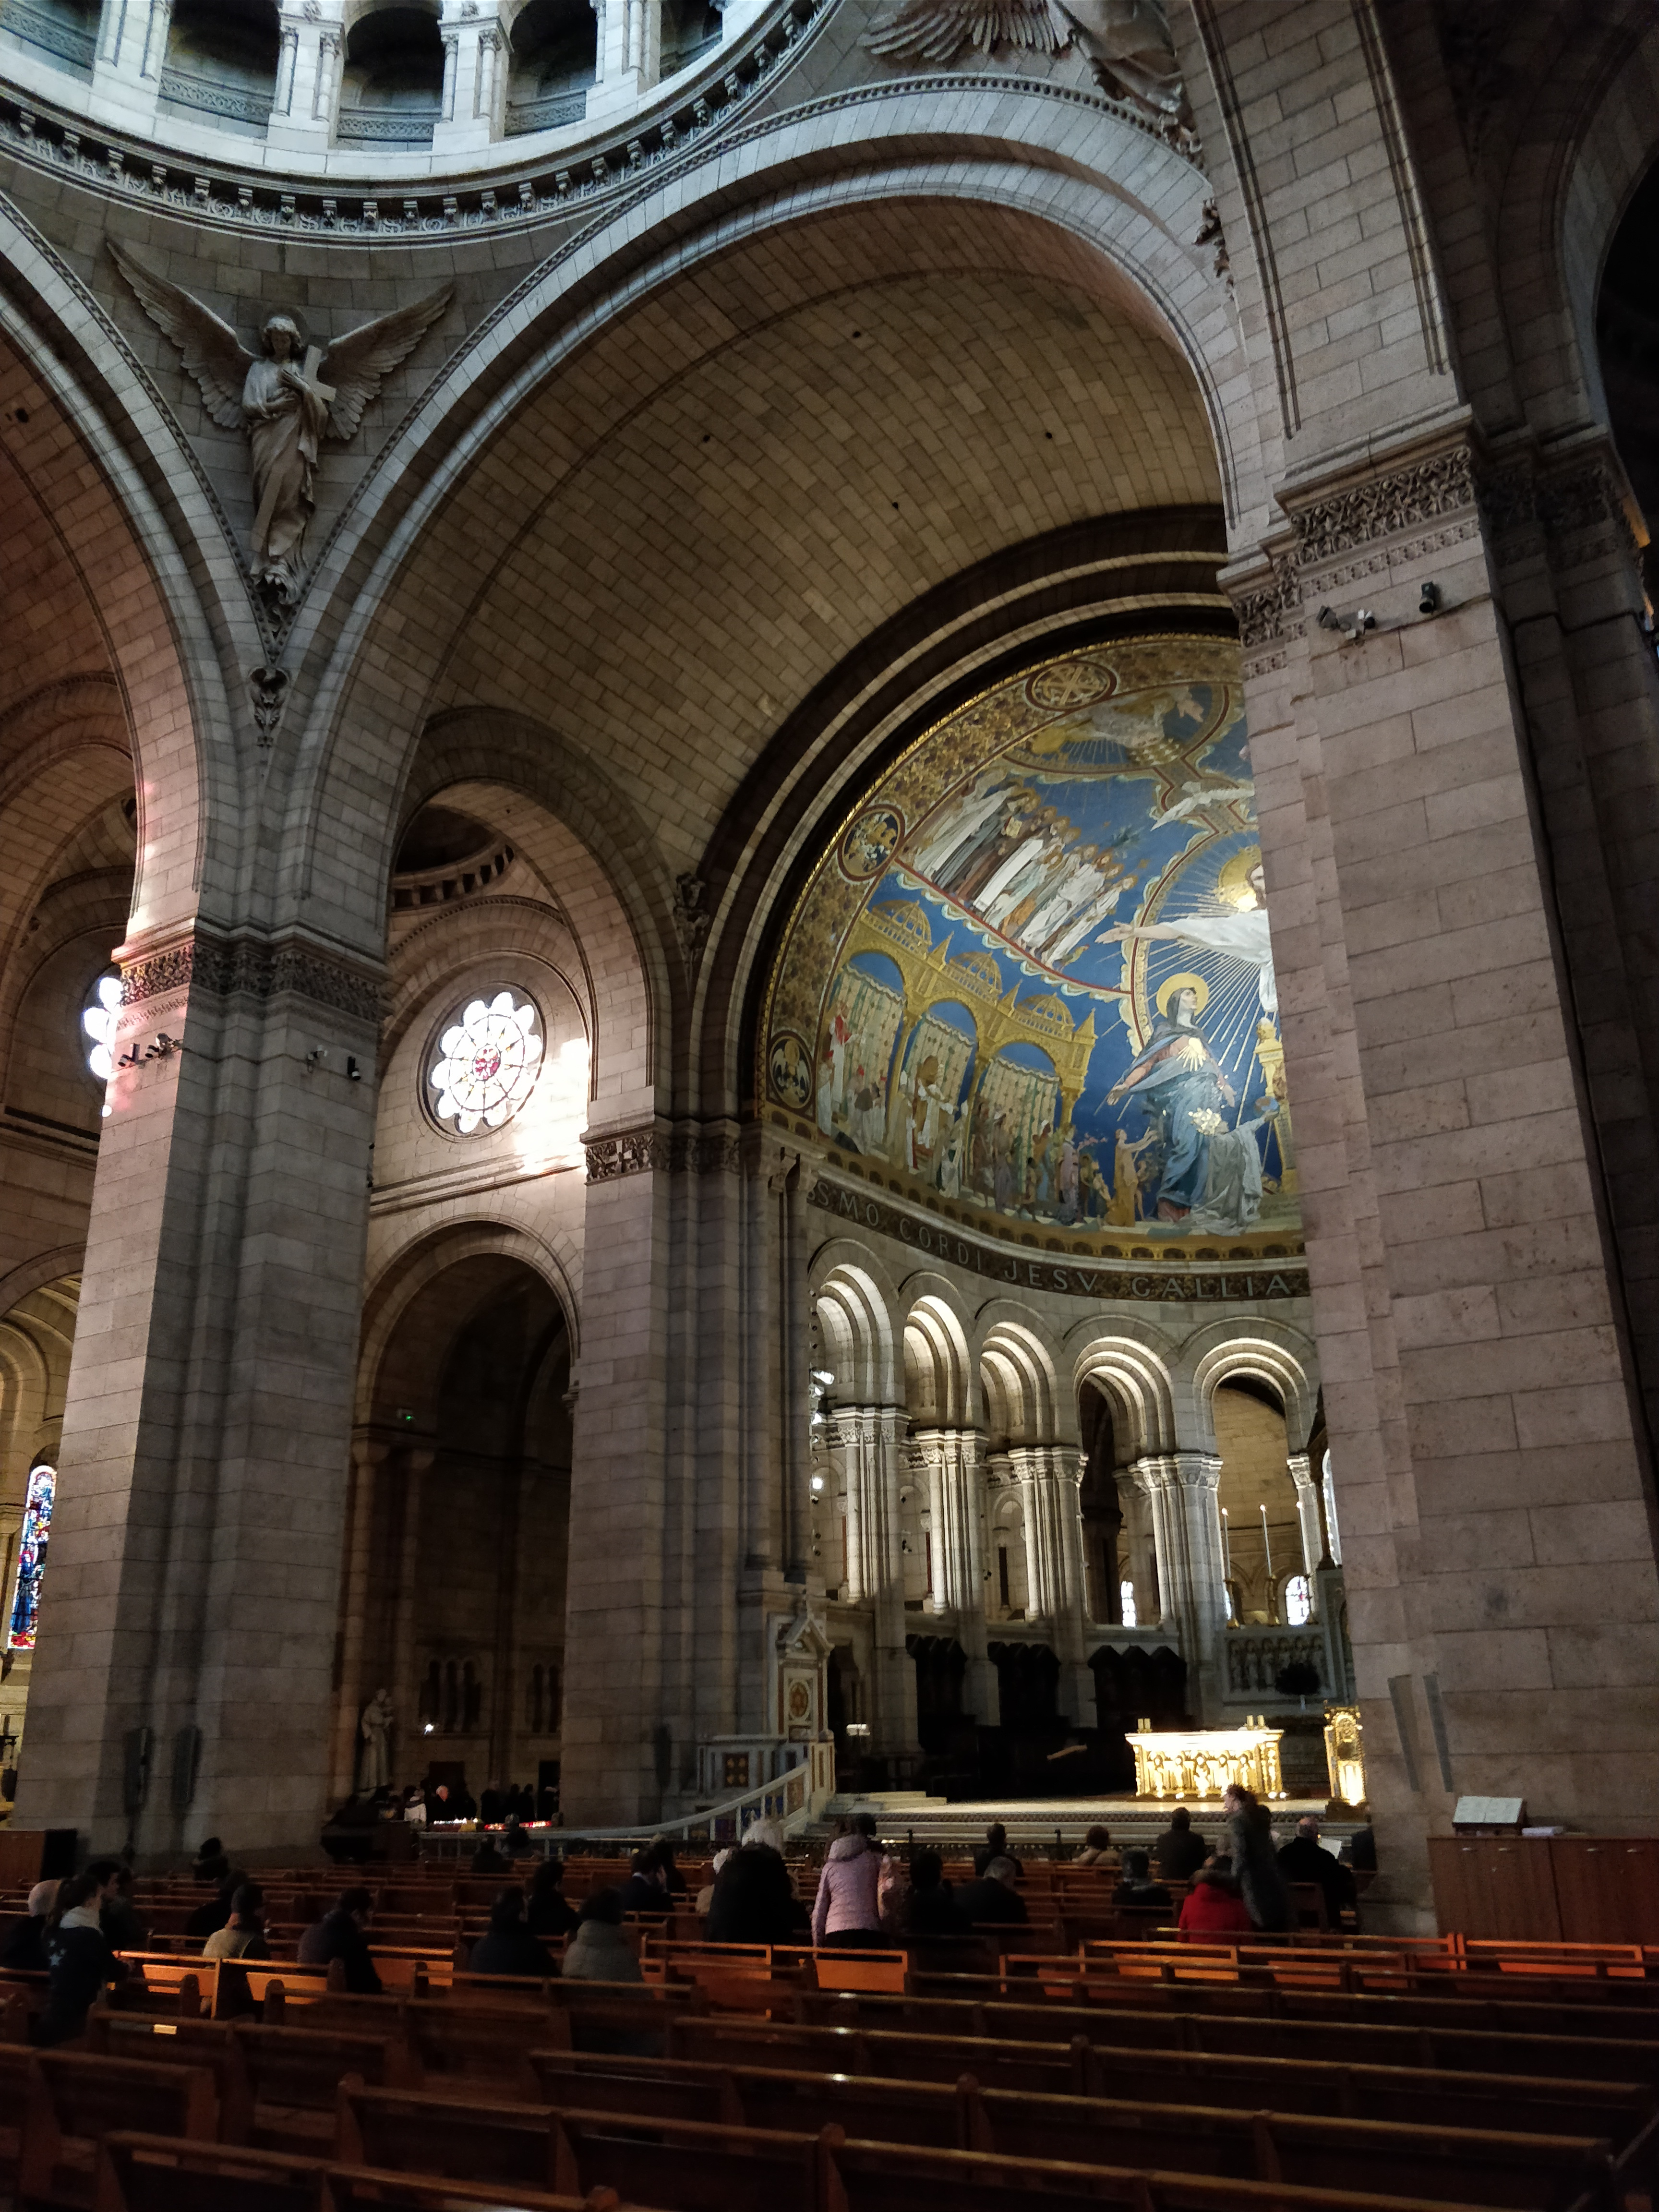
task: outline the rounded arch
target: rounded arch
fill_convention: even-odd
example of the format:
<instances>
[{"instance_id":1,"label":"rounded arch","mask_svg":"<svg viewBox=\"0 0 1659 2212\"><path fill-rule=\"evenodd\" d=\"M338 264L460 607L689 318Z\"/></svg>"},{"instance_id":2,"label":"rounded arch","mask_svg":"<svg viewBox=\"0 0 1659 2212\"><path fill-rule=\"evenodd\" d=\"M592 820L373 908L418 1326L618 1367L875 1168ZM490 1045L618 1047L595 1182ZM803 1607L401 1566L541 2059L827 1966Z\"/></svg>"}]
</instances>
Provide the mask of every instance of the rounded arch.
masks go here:
<instances>
[{"instance_id":1,"label":"rounded arch","mask_svg":"<svg viewBox=\"0 0 1659 2212\"><path fill-rule=\"evenodd\" d=\"M893 1321L902 1304L886 1273L858 1247L838 1239L813 1256L809 1277L823 1355L836 1380L829 1393L836 1405L892 1406L902 1402L900 1334Z\"/></svg>"},{"instance_id":2,"label":"rounded arch","mask_svg":"<svg viewBox=\"0 0 1659 2212\"><path fill-rule=\"evenodd\" d=\"M1118 1447L1138 1456L1164 1453L1175 1449L1176 1435L1172 1348L1157 1330L1126 1317L1115 1317L1108 1334L1101 1332L1098 1324L1085 1324L1067 1342L1074 1347L1072 1370L1074 1395L1091 1383L1102 1393L1113 1410Z\"/></svg>"},{"instance_id":3,"label":"rounded arch","mask_svg":"<svg viewBox=\"0 0 1659 2212\"><path fill-rule=\"evenodd\" d=\"M371 1421L383 1365L399 1322L422 1293L449 1269L465 1261L491 1257L520 1261L545 1284L560 1308L571 1346L573 1367L580 1352L579 1303L564 1261L549 1243L522 1224L475 1219L416 1234L408 1243L385 1255L368 1285L364 1299L355 1419L361 1425Z\"/></svg>"},{"instance_id":4,"label":"rounded arch","mask_svg":"<svg viewBox=\"0 0 1659 2212\"><path fill-rule=\"evenodd\" d=\"M913 1421L943 1427L976 1426L980 1401L976 1370L969 1346L971 1321L956 1289L945 1279L929 1274L909 1279L903 1291L911 1302L904 1317L902 1338L907 1407Z\"/></svg>"},{"instance_id":5,"label":"rounded arch","mask_svg":"<svg viewBox=\"0 0 1659 2212\"><path fill-rule=\"evenodd\" d=\"M979 1362L988 1429L994 1443L1001 1447L1076 1441L1075 1409L1063 1403L1058 1383L1058 1362L1047 1334L1031 1317L998 1302L981 1312Z\"/></svg>"},{"instance_id":6,"label":"rounded arch","mask_svg":"<svg viewBox=\"0 0 1659 2212\"><path fill-rule=\"evenodd\" d=\"M480 325L374 465L363 491L322 554L315 605L301 613L302 647L317 668L295 790L307 827L295 849L319 845L319 890L351 879L330 851L341 811L335 801L368 750L389 757L427 711L458 640L495 587L477 568L466 512L486 484L508 556L559 480L641 405L639 362L657 350L671 379L757 326L846 283L846 270L1007 267L1072 285L1165 351L1190 402L1208 500L1248 472L1228 443L1218 395L1241 365L1225 292L1189 244L1207 189L1196 169L1116 118L1091 116L1097 167L1078 169L1072 106L1038 87L964 83L952 99L947 137L961 158L940 167L937 133L918 161L915 119L888 97L871 94L865 147L849 149L844 100L800 111L747 142L738 173L699 163L646 185L621 213L581 234ZM672 288L690 280L703 302L696 316L672 313ZM1012 100L1030 149L1025 161L1006 159ZM694 866L704 838L690 823L672 872ZM476 576L477 598L462 603L452 590L457 567ZM380 623L397 628L396 648L377 654L371 631ZM1115 166L1149 188L1132 198L1109 174ZM356 760L348 764L338 734L349 726ZM612 376L605 364L619 344L628 358ZM855 252L848 222L864 226ZM768 256L764 284L751 257ZM373 665L372 688L354 673Z\"/></svg>"},{"instance_id":7,"label":"rounded arch","mask_svg":"<svg viewBox=\"0 0 1659 2212\"><path fill-rule=\"evenodd\" d=\"M1304 1450L1314 1421L1318 1392L1310 1379L1312 1346L1285 1327L1255 1316L1248 1324L1220 1322L1199 1334L1184 1349L1200 1449L1215 1449L1213 1398L1216 1389L1239 1376L1266 1383L1277 1397L1284 1413L1287 1440L1291 1451Z\"/></svg>"}]
</instances>

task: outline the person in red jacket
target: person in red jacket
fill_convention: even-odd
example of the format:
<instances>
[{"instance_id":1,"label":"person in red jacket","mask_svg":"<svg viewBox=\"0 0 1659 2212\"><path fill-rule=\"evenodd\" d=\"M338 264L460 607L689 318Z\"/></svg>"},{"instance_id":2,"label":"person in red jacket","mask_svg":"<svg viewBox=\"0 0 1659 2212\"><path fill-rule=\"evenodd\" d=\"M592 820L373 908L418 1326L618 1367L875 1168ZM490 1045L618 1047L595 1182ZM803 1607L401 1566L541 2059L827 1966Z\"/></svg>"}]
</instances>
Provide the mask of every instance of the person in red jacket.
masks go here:
<instances>
[{"instance_id":1,"label":"person in red jacket","mask_svg":"<svg viewBox=\"0 0 1659 2212\"><path fill-rule=\"evenodd\" d=\"M1253 1933L1254 1926L1227 1856L1212 1855L1194 1878L1179 1914L1178 1928L1195 1936Z\"/></svg>"}]
</instances>

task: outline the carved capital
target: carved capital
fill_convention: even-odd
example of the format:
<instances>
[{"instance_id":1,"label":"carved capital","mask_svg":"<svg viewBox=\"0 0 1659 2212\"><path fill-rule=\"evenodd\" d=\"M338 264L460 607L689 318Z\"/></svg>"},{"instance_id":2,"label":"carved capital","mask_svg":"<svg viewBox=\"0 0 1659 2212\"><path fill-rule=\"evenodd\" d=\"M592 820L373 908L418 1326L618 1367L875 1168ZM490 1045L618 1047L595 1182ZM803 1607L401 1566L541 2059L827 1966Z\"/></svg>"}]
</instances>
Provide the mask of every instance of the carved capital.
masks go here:
<instances>
[{"instance_id":1,"label":"carved capital","mask_svg":"<svg viewBox=\"0 0 1659 2212\"><path fill-rule=\"evenodd\" d=\"M222 998L240 994L264 1000L294 992L330 1009L369 1023L378 1023L382 1014L382 976L295 938L221 937L198 929L190 935L121 960L124 1005L134 1005L186 991Z\"/></svg>"},{"instance_id":2,"label":"carved capital","mask_svg":"<svg viewBox=\"0 0 1659 2212\"><path fill-rule=\"evenodd\" d=\"M1337 560L1385 538L1419 530L1467 510L1473 524L1476 497L1474 457L1467 444L1462 442L1303 502L1288 494L1280 495L1296 532L1295 560L1300 568Z\"/></svg>"}]
</instances>

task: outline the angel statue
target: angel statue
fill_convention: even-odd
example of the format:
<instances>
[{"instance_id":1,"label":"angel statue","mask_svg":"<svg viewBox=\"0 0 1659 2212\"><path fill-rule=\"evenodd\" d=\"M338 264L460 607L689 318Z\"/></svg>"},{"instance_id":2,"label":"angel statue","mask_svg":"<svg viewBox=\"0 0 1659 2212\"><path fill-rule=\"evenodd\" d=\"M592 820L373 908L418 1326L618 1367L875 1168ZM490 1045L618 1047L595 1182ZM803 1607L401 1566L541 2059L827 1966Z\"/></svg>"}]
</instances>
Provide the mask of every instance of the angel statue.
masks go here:
<instances>
[{"instance_id":1,"label":"angel statue","mask_svg":"<svg viewBox=\"0 0 1659 2212\"><path fill-rule=\"evenodd\" d=\"M866 48L896 60L937 65L950 60L966 40L984 55L1000 44L1053 55L1074 43L1103 90L1133 108L1176 143L1184 145L1193 138L1190 112L1162 0L899 0L865 37Z\"/></svg>"},{"instance_id":2,"label":"angel statue","mask_svg":"<svg viewBox=\"0 0 1659 2212\"><path fill-rule=\"evenodd\" d=\"M447 286L321 346L306 344L297 323L287 314L272 314L262 326L260 355L250 354L228 324L181 288L151 272L112 240L110 252L146 312L180 353L185 368L197 380L213 421L224 428L243 428L250 439L255 513L249 548L256 579L290 603L298 597L303 536L313 507L313 480L320 442L327 434L349 441L386 376L401 362L448 306L453 289Z\"/></svg>"}]
</instances>

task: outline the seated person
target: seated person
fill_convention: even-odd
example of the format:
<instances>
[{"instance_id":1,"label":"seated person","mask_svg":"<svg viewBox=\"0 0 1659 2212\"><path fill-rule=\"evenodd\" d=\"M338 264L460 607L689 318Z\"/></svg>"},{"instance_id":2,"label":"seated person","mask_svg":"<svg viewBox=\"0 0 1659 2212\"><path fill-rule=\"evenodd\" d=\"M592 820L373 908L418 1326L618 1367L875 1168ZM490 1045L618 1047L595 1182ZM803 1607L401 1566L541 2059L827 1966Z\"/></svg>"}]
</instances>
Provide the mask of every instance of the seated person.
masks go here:
<instances>
[{"instance_id":1,"label":"seated person","mask_svg":"<svg viewBox=\"0 0 1659 2212\"><path fill-rule=\"evenodd\" d=\"M1192 1829L1190 1811L1183 1805L1177 1805L1171 1814L1170 1828L1153 1843L1151 1856L1160 1878L1165 1881L1190 1880L1206 1863L1210 1847Z\"/></svg>"},{"instance_id":2,"label":"seated person","mask_svg":"<svg viewBox=\"0 0 1659 2212\"><path fill-rule=\"evenodd\" d=\"M245 1878L240 1874L231 1872L219 1886L214 1897L194 1910L185 1921L184 1933L191 1938L204 1939L225 1926L230 1919L234 1899Z\"/></svg>"},{"instance_id":3,"label":"seated person","mask_svg":"<svg viewBox=\"0 0 1659 2212\"><path fill-rule=\"evenodd\" d=\"M1109 1829L1098 1824L1090 1827L1086 1832L1084 1847L1075 1855L1073 1863L1080 1866L1097 1865L1106 1861L1110 1857L1110 1840Z\"/></svg>"},{"instance_id":4,"label":"seated person","mask_svg":"<svg viewBox=\"0 0 1659 2212\"><path fill-rule=\"evenodd\" d=\"M655 1848L650 1846L633 1855L629 1879L620 1892L623 1913L659 1917L672 1911L672 1901L666 1886L665 1874Z\"/></svg>"},{"instance_id":5,"label":"seated person","mask_svg":"<svg viewBox=\"0 0 1659 2212\"><path fill-rule=\"evenodd\" d=\"M963 1885L956 1894L956 1903L970 1926L987 1924L1024 1924L1029 1917L1024 1902L1015 1887L1018 1871L1015 1861L1000 1856L989 1861L980 1877Z\"/></svg>"},{"instance_id":6,"label":"seated person","mask_svg":"<svg viewBox=\"0 0 1659 2212\"><path fill-rule=\"evenodd\" d=\"M44 1942L60 1885L57 1879L35 1883L28 1893L27 1916L12 1927L0 1952L0 1966L15 1972L46 1973L49 1966Z\"/></svg>"},{"instance_id":7,"label":"seated person","mask_svg":"<svg viewBox=\"0 0 1659 2212\"><path fill-rule=\"evenodd\" d=\"M707 1940L712 1943L768 1944L804 1942L811 1940L810 1919L805 1908L795 1896L788 1869L781 1852L769 1843L757 1839L752 1831L741 1847L724 1854L714 1883L707 1921Z\"/></svg>"},{"instance_id":8,"label":"seated person","mask_svg":"<svg viewBox=\"0 0 1659 2212\"><path fill-rule=\"evenodd\" d=\"M987 1844L975 1851L973 1858L975 1877L985 1876L993 1860L1006 1859L1013 1868L1017 1875L1023 1874L1023 1864L1008 1848L1006 1827L1001 1822L995 1822L987 1829Z\"/></svg>"},{"instance_id":9,"label":"seated person","mask_svg":"<svg viewBox=\"0 0 1659 2212\"><path fill-rule=\"evenodd\" d=\"M621 1893L612 1887L593 1891L580 1909L579 1927L565 1954L562 1972L563 1978L640 1984L644 1979L640 1963L622 1930L623 1911Z\"/></svg>"},{"instance_id":10,"label":"seated person","mask_svg":"<svg viewBox=\"0 0 1659 2212\"><path fill-rule=\"evenodd\" d=\"M365 1887L349 1887L342 1893L335 1907L300 1937L297 1962L302 1966L326 1967L337 1957L343 1962L347 1991L356 1994L380 1994L382 1986L370 1954L366 1934L372 1909L371 1894Z\"/></svg>"},{"instance_id":11,"label":"seated person","mask_svg":"<svg viewBox=\"0 0 1659 2212\"><path fill-rule=\"evenodd\" d=\"M205 1838L198 1848L191 1864L191 1875L198 1882L218 1886L223 1882L232 1869L220 1838L216 1835Z\"/></svg>"},{"instance_id":12,"label":"seated person","mask_svg":"<svg viewBox=\"0 0 1659 2212\"><path fill-rule=\"evenodd\" d=\"M967 1936L972 1933L970 1924L950 1885L943 1880L941 1854L933 1849L916 1850L911 1860L908 1932L912 1937Z\"/></svg>"},{"instance_id":13,"label":"seated person","mask_svg":"<svg viewBox=\"0 0 1659 2212\"><path fill-rule=\"evenodd\" d=\"M112 1951L143 1950L149 1930L131 1903L131 1871L120 1859L105 1858L93 1861L86 1870L98 1884L97 1896L102 1930Z\"/></svg>"},{"instance_id":14,"label":"seated person","mask_svg":"<svg viewBox=\"0 0 1659 2212\"><path fill-rule=\"evenodd\" d=\"M1295 1837L1278 1850L1278 1863L1288 1883L1316 1885L1323 1893L1328 1920L1333 1927L1340 1924L1341 1912L1357 1905L1357 1888L1352 1871L1319 1843L1320 1824L1316 1817L1306 1814L1298 1820Z\"/></svg>"},{"instance_id":15,"label":"seated person","mask_svg":"<svg viewBox=\"0 0 1659 2212\"><path fill-rule=\"evenodd\" d=\"M503 1889L492 1906L488 1933L473 1947L469 1970L475 1975L549 1978L559 1971L548 1951L526 1924L524 1894L517 1888Z\"/></svg>"},{"instance_id":16,"label":"seated person","mask_svg":"<svg viewBox=\"0 0 1659 2212\"><path fill-rule=\"evenodd\" d=\"M1376 1857L1374 1832L1369 1824L1353 1833L1342 1846L1339 1856L1340 1862L1358 1871L1376 1872Z\"/></svg>"},{"instance_id":17,"label":"seated person","mask_svg":"<svg viewBox=\"0 0 1659 2212\"><path fill-rule=\"evenodd\" d=\"M1145 1850L1129 1849L1122 1853L1122 1878L1114 1891L1111 1902L1116 1906L1158 1908L1167 1911L1173 1911L1171 1894L1166 1887L1150 1880L1150 1856Z\"/></svg>"},{"instance_id":18,"label":"seated person","mask_svg":"<svg viewBox=\"0 0 1659 2212\"><path fill-rule=\"evenodd\" d=\"M113 1958L101 1929L95 1881L84 1874L61 1882L45 1939L49 1983L46 2007L33 2024L33 2040L37 2047L51 2048L80 2035L88 2012L110 1981L125 1978L128 1968Z\"/></svg>"},{"instance_id":19,"label":"seated person","mask_svg":"<svg viewBox=\"0 0 1659 2212\"><path fill-rule=\"evenodd\" d=\"M212 1959L243 1959L253 1961L269 1960L270 1955L264 1929L262 1915L263 1893L255 1884L243 1882L234 1893L229 1918L224 1926L209 1935L204 1945L203 1957Z\"/></svg>"},{"instance_id":20,"label":"seated person","mask_svg":"<svg viewBox=\"0 0 1659 2212\"><path fill-rule=\"evenodd\" d=\"M1254 1924L1234 1875L1231 1856L1212 1854L1196 1875L1182 1906L1177 1925L1183 1932L1195 1936L1254 1933Z\"/></svg>"},{"instance_id":21,"label":"seated person","mask_svg":"<svg viewBox=\"0 0 1659 2212\"><path fill-rule=\"evenodd\" d=\"M532 1878L526 1917L530 1934L539 1938L559 1938L574 1932L579 1917L562 1893L564 1869L561 1860L550 1858L537 1868Z\"/></svg>"},{"instance_id":22,"label":"seated person","mask_svg":"<svg viewBox=\"0 0 1659 2212\"><path fill-rule=\"evenodd\" d=\"M493 1838L484 1835L473 1852L470 1863L470 1870L475 1874L493 1874L504 1873L509 1870L509 1862L496 1847Z\"/></svg>"}]
</instances>

